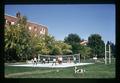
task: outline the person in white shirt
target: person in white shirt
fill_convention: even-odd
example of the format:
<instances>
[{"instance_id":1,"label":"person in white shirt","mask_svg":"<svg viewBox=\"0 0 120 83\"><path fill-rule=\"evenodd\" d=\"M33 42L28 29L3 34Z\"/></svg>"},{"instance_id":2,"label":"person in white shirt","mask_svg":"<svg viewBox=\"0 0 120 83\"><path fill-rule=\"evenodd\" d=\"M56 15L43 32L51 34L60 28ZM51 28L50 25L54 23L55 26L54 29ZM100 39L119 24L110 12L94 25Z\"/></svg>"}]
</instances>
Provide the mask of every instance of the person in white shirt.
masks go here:
<instances>
[{"instance_id":1,"label":"person in white shirt","mask_svg":"<svg viewBox=\"0 0 120 83\"><path fill-rule=\"evenodd\" d=\"M44 57L42 63L45 64L45 59Z\"/></svg>"},{"instance_id":2,"label":"person in white shirt","mask_svg":"<svg viewBox=\"0 0 120 83\"><path fill-rule=\"evenodd\" d=\"M55 59L54 57L52 67L55 63L56 66L56 57Z\"/></svg>"},{"instance_id":3,"label":"person in white shirt","mask_svg":"<svg viewBox=\"0 0 120 83\"><path fill-rule=\"evenodd\" d=\"M70 63L71 63L70 58L71 57L68 57L67 62Z\"/></svg>"},{"instance_id":4,"label":"person in white shirt","mask_svg":"<svg viewBox=\"0 0 120 83\"><path fill-rule=\"evenodd\" d=\"M76 65L76 57L74 57L74 62Z\"/></svg>"},{"instance_id":5,"label":"person in white shirt","mask_svg":"<svg viewBox=\"0 0 120 83\"><path fill-rule=\"evenodd\" d=\"M59 64L62 64L62 57L59 57Z\"/></svg>"},{"instance_id":6,"label":"person in white shirt","mask_svg":"<svg viewBox=\"0 0 120 83\"><path fill-rule=\"evenodd\" d=\"M38 65L37 64L37 58L35 56L34 60L34 64Z\"/></svg>"},{"instance_id":7,"label":"person in white shirt","mask_svg":"<svg viewBox=\"0 0 120 83\"><path fill-rule=\"evenodd\" d=\"M49 56L47 60L48 62L49 64L50 58Z\"/></svg>"}]
</instances>

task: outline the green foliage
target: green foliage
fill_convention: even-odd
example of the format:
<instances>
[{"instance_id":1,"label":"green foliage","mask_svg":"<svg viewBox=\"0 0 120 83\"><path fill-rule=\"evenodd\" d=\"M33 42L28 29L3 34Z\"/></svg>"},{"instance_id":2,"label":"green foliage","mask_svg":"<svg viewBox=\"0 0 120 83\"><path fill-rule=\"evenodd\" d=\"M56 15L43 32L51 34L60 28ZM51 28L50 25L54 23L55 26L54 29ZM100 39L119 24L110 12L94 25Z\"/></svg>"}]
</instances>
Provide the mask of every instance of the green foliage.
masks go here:
<instances>
[{"instance_id":1,"label":"green foliage","mask_svg":"<svg viewBox=\"0 0 120 83\"><path fill-rule=\"evenodd\" d=\"M64 41L59 41L55 40L54 36L50 35L45 35L35 36L35 34L30 32L29 32L27 24L27 17L23 16L24 17L20 17L15 25L9 25L5 26L5 59L8 60L23 60L27 59L34 56L32 55L35 54L52 55L59 55L64 54L62 55L72 54L76 54L80 53L82 56L83 57L89 57L97 54L99 58L100 57L104 56L104 43L100 35L98 34L92 34L88 39L88 46L81 46L80 43L81 39L80 39L79 35L70 33L67 38L66 36L64 39ZM112 48L112 53L114 53L114 46L115 45L111 44L112 45L111 50ZM12 54L10 53L15 52ZM17 58L14 58L15 57Z\"/></svg>"},{"instance_id":2,"label":"green foliage","mask_svg":"<svg viewBox=\"0 0 120 83\"><path fill-rule=\"evenodd\" d=\"M23 67L7 66L5 64L5 78L72 78L70 79L75 78L115 78L116 74L115 69L116 71L115 66L115 60L114 62L112 61L114 63L110 64L105 65L104 63L99 63L88 65L78 66L79 69L81 69L81 68L86 70L85 72L81 74L79 73L80 74L75 74L74 69L74 67L62 68L47 68L35 67L37 68L29 67ZM59 72L56 72L56 70L59 70ZM50 72L45 72L47 71L52 71ZM28 72L30 73L25 73ZM8 63L7 65L9 65ZM38 73L35 73L36 72Z\"/></svg>"},{"instance_id":3,"label":"green foliage","mask_svg":"<svg viewBox=\"0 0 120 83\"><path fill-rule=\"evenodd\" d=\"M95 55L97 55L99 57L103 57L104 55L104 42L99 34L93 34L89 36L88 39L88 45L91 49L92 48L93 57Z\"/></svg>"},{"instance_id":4,"label":"green foliage","mask_svg":"<svg viewBox=\"0 0 120 83\"><path fill-rule=\"evenodd\" d=\"M80 39L79 35L71 33L72 34L69 34L67 38L66 36L64 40L65 42L66 43L67 43L71 45L78 44L79 44L81 39Z\"/></svg>"},{"instance_id":5,"label":"green foliage","mask_svg":"<svg viewBox=\"0 0 120 83\"><path fill-rule=\"evenodd\" d=\"M71 45L69 45L67 44L62 41L56 41L55 44L55 49L53 49L53 54L56 54L54 52L58 51L57 52L57 54L68 54L72 53L71 49Z\"/></svg>"},{"instance_id":6,"label":"green foliage","mask_svg":"<svg viewBox=\"0 0 120 83\"><path fill-rule=\"evenodd\" d=\"M27 22L27 18L28 17L24 16L20 18L19 17L18 23L21 25L26 26Z\"/></svg>"},{"instance_id":7,"label":"green foliage","mask_svg":"<svg viewBox=\"0 0 120 83\"><path fill-rule=\"evenodd\" d=\"M81 50L80 51L81 57L85 59L85 58L89 58L91 55L92 50L91 52L92 49L90 47L86 46L81 46Z\"/></svg>"},{"instance_id":8,"label":"green foliage","mask_svg":"<svg viewBox=\"0 0 120 83\"><path fill-rule=\"evenodd\" d=\"M39 54L48 55L54 55L63 54L67 54L71 53L71 45L69 45L63 42L64 41L59 41L55 40L55 38L53 36L49 35L42 35L44 36L37 37L33 37L32 41L33 39L32 44L33 42L33 48L35 49L35 53Z\"/></svg>"},{"instance_id":9,"label":"green foliage","mask_svg":"<svg viewBox=\"0 0 120 83\"><path fill-rule=\"evenodd\" d=\"M72 53L75 54L79 53L80 51L80 46L81 48L80 43L81 39L80 38L77 34L72 34L72 33L67 36L69 37L65 37L64 42L72 46Z\"/></svg>"},{"instance_id":10,"label":"green foliage","mask_svg":"<svg viewBox=\"0 0 120 83\"><path fill-rule=\"evenodd\" d=\"M61 45L62 54L67 54L65 55L69 54L72 54L72 46L65 43L63 41Z\"/></svg>"},{"instance_id":11,"label":"green foliage","mask_svg":"<svg viewBox=\"0 0 120 83\"><path fill-rule=\"evenodd\" d=\"M58 47L56 47L52 49L52 54L55 55L61 55L62 53L61 49Z\"/></svg>"},{"instance_id":12,"label":"green foliage","mask_svg":"<svg viewBox=\"0 0 120 83\"><path fill-rule=\"evenodd\" d=\"M21 19L14 25L9 25L5 26L5 53L6 51L5 55L6 53L5 57L6 55L5 59L7 60L8 56L9 58L12 57L18 57L19 59L12 58L13 60L17 60L17 62L20 58L22 60L23 59L27 59L27 56L30 55L30 50L31 52L30 47L30 40L29 42L30 38L30 35L27 29L26 23L26 19L24 16L23 18L19 18ZM12 54L11 55L9 50L11 49L14 49L14 53Z\"/></svg>"}]
</instances>

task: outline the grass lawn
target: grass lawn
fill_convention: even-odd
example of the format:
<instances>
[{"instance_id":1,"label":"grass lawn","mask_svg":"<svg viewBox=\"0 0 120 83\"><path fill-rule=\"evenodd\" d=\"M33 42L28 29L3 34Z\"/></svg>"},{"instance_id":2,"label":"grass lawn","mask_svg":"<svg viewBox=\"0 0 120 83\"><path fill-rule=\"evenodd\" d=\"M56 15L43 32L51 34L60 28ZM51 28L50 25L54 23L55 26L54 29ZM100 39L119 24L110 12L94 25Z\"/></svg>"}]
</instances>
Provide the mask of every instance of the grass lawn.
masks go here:
<instances>
[{"instance_id":1,"label":"grass lawn","mask_svg":"<svg viewBox=\"0 0 120 83\"><path fill-rule=\"evenodd\" d=\"M111 63L113 64L109 64L105 65L104 63L98 63L90 65L80 66L78 66L78 68L82 68L86 70L86 72L81 74L79 73L80 74L75 74L74 71L73 67L67 68L39 68L35 67L37 68L33 67L16 67L5 65L5 78L115 78L115 62ZM56 71L59 70L59 72Z\"/></svg>"}]
</instances>

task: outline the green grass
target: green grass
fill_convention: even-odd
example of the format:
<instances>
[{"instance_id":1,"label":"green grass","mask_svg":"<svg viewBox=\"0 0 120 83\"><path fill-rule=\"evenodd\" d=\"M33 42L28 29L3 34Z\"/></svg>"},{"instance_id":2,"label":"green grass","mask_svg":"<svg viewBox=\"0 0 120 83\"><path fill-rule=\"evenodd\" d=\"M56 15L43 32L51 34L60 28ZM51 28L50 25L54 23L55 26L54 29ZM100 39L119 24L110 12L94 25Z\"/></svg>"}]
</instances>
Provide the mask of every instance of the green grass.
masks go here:
<instances>
[{"instance_id":1,"label":"green grass","mask_svg":"<svg viewBox=\"0 0 120 83\"><path fill-rule=\"evenodd\" d=\"M73 68L74 67L68 68L42 68L26 67L15 67L6 65L5 68L5 77L8 78L115 78L115 62L111 63L113 64L108 64L106 65L102 63L98 63L90 65L80 66L77 67L79 68L83 68L87 71L85 73L81 74L75 74ZM55 71L58 70L59 70L59 72Z\"/></svg>"}]
</instances>

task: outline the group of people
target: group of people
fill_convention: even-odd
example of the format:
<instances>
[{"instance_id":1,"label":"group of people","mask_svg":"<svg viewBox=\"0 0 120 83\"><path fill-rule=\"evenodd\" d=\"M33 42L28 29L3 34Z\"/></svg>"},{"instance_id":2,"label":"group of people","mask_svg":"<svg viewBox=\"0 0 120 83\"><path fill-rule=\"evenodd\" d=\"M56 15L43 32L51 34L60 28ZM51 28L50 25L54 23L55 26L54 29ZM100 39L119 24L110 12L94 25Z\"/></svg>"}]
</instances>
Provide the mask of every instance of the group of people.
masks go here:
<instances>
[{"instance_id":1,"label":"group of people","mask_svg":"<svg viewBox=\"0 0 120 83\"><path fill-rule=\"evenodd\" d=\"M52 65L56 65L56 63L62 64L62 57L60 56L56 56L58 57L53 58ZM50 63L50 57L46 58L48 59L44 58L42 59L41 62L43 64L47 63L45 62ZM37 65L38 61L36 57L35 56L32 60L33 65Z\"/></svg>"},{"instance_id":2,"label":"group of people","mask_svg":"<svg viewBox=\"0 0 120 83\"><path fill-rule=\"evenodd\" d=\"M38 61L36 57L35 56L32 60L31 59L32 63L37 65L37 63L41 60ZM46 59L44 57L41 61L42 64L45 64L46 63ZM49 64L50 58L47 59L47 60Z\"/></svg>"},{"instance_id":3,"label":"group of people","mask_svg":"<svg viewBox=\"0 0 120 83\"><path fill-rule=\"evenodd\" d=\"M57 57L53 58L52 65L56 65L58 62L58 64L62 64L63 60L62 56L55 56ZM42 64L49 63L50 63L50 58L49 56L46 60L46 58L42 58L42 60L40 60ZM32 58L32 63L36 65L37 65L38 61L39 62L35 56L33 60ZM71 63L70 57L69 57L67 62L70 63ZM76 63L76 57L74 57L74 63Z\"/></svg>"},{"instance_id":4,"label":"group of people","mask_svg":"<svg viewBox=\"0 0 120 83\"><path fill-rule=\"evenodd\" d=\"M37 66L37 58L35 56L34 59L32 59L33 66L35 63Z\"/></svg>"},{"instance_id":5,"label":"group of people","mask_svg":"<svg viewBox=\"0 0 120 83\"><path fill-rule=\"evenodd\" d=\"M46 63L46 60L48 64L50 62L50 58L51 57L47 58L47 60L45 59L44 57L41 61L43 65L44 64Z\"/></svg>"},{"instance_id":6,"label":"group of people","mask_svg":"<svg viewBox=\"0 0 120 83\"><path fill-rule=\"evenodd\" d=\"M56 65L56 63L62 64L62 58L63 57L59 56L53 59L52 67L54 65Z\"/></svg>"}]
</instances>

